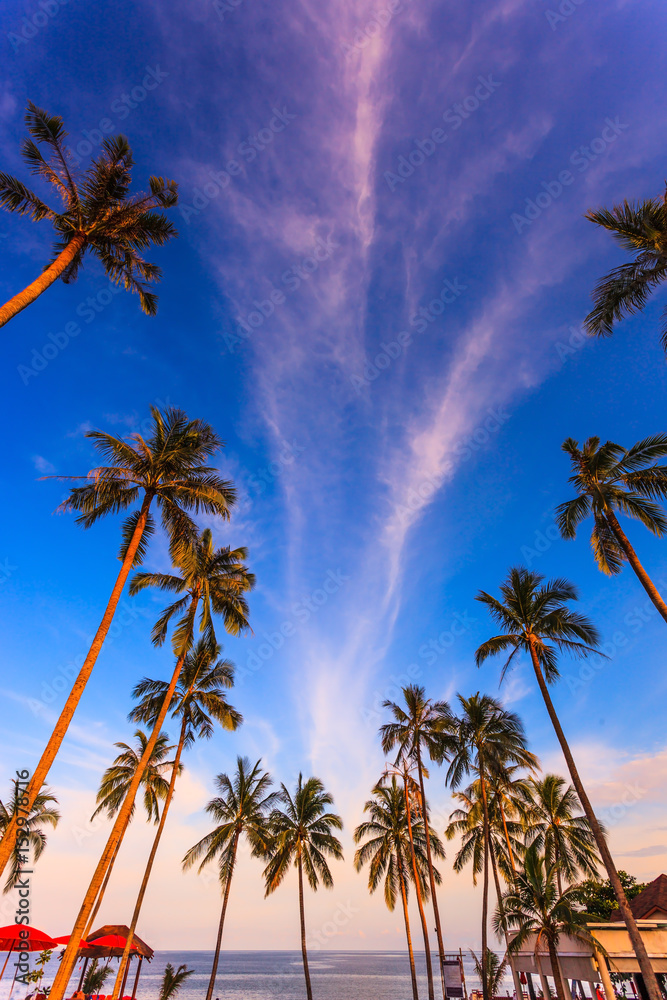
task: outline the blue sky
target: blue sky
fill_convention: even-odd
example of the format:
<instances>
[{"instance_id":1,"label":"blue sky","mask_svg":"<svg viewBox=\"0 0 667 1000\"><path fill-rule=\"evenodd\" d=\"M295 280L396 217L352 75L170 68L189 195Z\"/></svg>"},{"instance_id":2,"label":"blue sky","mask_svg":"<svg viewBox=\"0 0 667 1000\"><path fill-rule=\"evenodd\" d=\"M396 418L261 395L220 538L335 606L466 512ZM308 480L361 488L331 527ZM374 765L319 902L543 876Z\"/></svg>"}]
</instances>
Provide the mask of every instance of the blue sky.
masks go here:
<instances>
[{"instance_id":1,"label":"blue sky","mask_svg":"<svg viewBox=\"0 0 667 1000\"><path fill-rule=\"evenodd\" d=\"M3 780L38 757L63 696L64 674L87 647L115 576L119 524L110 522L83 533L68 516L53 515L64 487L40 475L85 473L95 461L84 431L99 427L121 435L140 429L151 404L174 404L211 422L227 442L219 466L238 483L241 499L230 525L213 524L219 543L247 544L258 583L251 602L254 636L224 642L242 677L232 697L247 723L190 752L139 932L156 946L211 947L217 910L216 883L179 874L178 859L207 828L202 811L217 772L231 769L236 753L261 756L277 778L291 784L300 770L323 777L345 819L347 864L336 869L336 889L307 902L314 932L347 907L326 947L402 948L401 925L351 870L351 832L382 763L376 736L382 701L410 677L435 697L498 689L499 664L476 670L472 655L491 627L473 596L480 587L494 592L512 563L574 580L612 655L588 675L567 661L554 697L597 805L607 820L620 866L647 878L664 870L666 842L663 629L631 572L609 581L594 568L585 529L574 543L555 539L551 512L569 493L562 440L597 435L626 445L664 428L665 365L657 331L661 295L608 341L592 342L578 334L595 280L623 258L607 237L582 217L588 207L661 194L664 177L664 57L655 42L667 20L660 2L563 5L521 0L462 5L415 0L261 2L119 3L104 8L54 0L33 33L34 4L6 4L1 15L0 122L4 170L28 179L18 153L28 99L64 117L74 152L85 162L104 127L127 133L136 159L134 187L140 191L152 172L174 178L180 185L179 239L153 255L164 271L157 318L143 317L133 296L108 293L108 281L92 261L72 287L58 284L4 329L3 399L6 410L2 607L5 666L2 707ZM140 676L165 676L171 658L150 645L149 631L162 600L147 593L124 602L113 642L103 652L51 777L64 813L36 879L34 923L65 934L104 840L106 827L86 825L100 773L114 755L112 743L129 737L130 688ZM296 895L287 887L264 903L257 864L244 859L232 903L228 947L293 947L296 943ZM49 255L50 229L4 214L0 219L3 301L33 280ZM525 721L532 746L550 769L565 769L534 683L521 665L500 692ZM447 946L476 944L479 906L468 875L454 876L447 867L443 897ZM125 921L151 831L136 821L101 917ZM634 524L627 531L653 578L667 580L665 547ZM438 817L451 808L441 774L433 770L430 793ZM166 546L157 539L147 564L166 568ZM74 322L81 330L66 343L60 333ZM275 637L286 622L295 626L286 642Z\"/></svg>"}]
</instances>

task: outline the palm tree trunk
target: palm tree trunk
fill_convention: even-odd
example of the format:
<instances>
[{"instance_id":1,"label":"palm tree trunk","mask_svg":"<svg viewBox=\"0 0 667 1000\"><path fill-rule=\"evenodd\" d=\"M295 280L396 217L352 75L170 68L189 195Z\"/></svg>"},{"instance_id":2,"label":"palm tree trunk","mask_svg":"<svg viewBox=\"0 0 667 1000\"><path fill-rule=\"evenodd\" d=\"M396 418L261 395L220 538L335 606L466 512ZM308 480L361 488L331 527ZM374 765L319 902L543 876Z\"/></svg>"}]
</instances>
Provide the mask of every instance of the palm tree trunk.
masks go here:
<instances>
[{"instance_id":1,"label":"palm tree trunk","mask_svg":"<svg viewBox=\"0 0 667 1000\"><path fill-rule=\"evenodd\" d=\"M62 744L75 711L92 672L101 649L109 630L121 595L132 566L145 529L152 497L147 494L144 498L139 517L119 573L103 616L85 660L75 681L46 747L36 767L26 791L28 802L26 808L29 812L45 781L51 767ZM0 875L12 854L16 839L17 826L13 816L0 843Z\"/></svg>"},{"instance_id":2,"label":"palm tree trunk","mask_svg":"<svg viewBox=\"0 0 667 1000\"><path fill-rule=\"evenodd\" d=\"M563 895L562 881L560 869L560 856L557 843L554 841L554 859L556 867L556 874L559 896Z\"/></svg>"},{"instance_id":3,"label":"palm tree trunk","mask_svg":"<svg viewBox=\"0 0 667 1000\"><path fill-rule=\"evenodd\" d=\"M404 780L405 792L406 814L410 844L415 889L424 940L429 1000L434 1000L434 990L428 928L425 917L416 859L412 829L411 810L407 777L405 775Z\"/></svg>"},{"instance_id":4,"label":"palm tree trunk","mask_svg":"<svg viewBox=\"0 0 667 1000\"><path fill-rule=\"evenodd\" d=\"M644 569L613 511L607 509L606 516L609 524L619 544L623 550L630 564L653 604L667 623L667 606L649 576Z\"/></svg>"},{"instance_id":5,"label":"palm tree trunk","mask_svg":"<svg viewBox=\"0 0 667 1000\"><path fill-rule=\"evenodd\" d=\"M538 684L568 767L572 780L589 823L616 897L621 915L625 923L648 992L651 1000L662 1000L662 995L649 959L646 948L629 905L605 837L602 831L578 772L570 749L548 691L533 642L531 640L530 647L531 657Z\"/></svg>"},{"instance_id":6,"label":"palm tree trunk","mask_svg":"<svg viewBox=\"0 0 667 1000\"><path fill-rule=\"evenodd\" d=\"M557 950L553 941L549 938L548 943L550 961L555 987L558 1000L567 1000L560 972L560 968L558 960Z\"/></svg>"},{"instance_id":7,"label":"palm tree trunk","mask_svg":"<svg viewBox=\"0 0 667 1000\"><path fill-rule=\"evenodd\" d=\"M85 234L81 233L74 236L52 264L44 270L40 276L30 284L21 292L14 296L0 308L0 326L4 325L16 315L37 299L43 292L61 276L84 245L86 239Z\"/></svg>"},{"instance_id":8,"label":"palm tree trunk","mask_svg":"<svg viewBox=\"0 0 667 1000\"><path fill-rule=\"evenodd\" d=\"M307 993L307 1000L312 1000L312 990L308 964L307 948L306 943L305 918L302 861L301 855L299 852L298 863L298 877L301 941L302 954Z\"/></svg>"},{"instance_id":9,"label":"palm tree trunk","mask_svg":"<svg viewBox=\"0 0 667 1000\"><path fill-rule=\"evenodd\" d=\"M505 839L510 863L514 877L516 877L516 868L515 861L508 830L505 814L500 794L498 797L498 803L503 825Z\"/></svg>"},{"instance_id":10,"label":"palm tree trunk","mask_svg":"<svg viewBox=\"0 0 667 1000\"><path fill-rule=\"evenodd\" d=\"M180 676L187 650L183 650L178 659L159 714L148 742L140 760L121 808L118 813L113 827L102 855L91 880L51 989L50 1000L62 1000L75 964L77 952L82 935L97 897L107 869L115 850L122 840L129 824L136 795L163 724ZM193 593L190 607L191 615L194 617L199 599L199 591Z\"/></svg>"},{"instance_id":11,"label":"palm tree trunk","mask_svg":"<svg viewBox=\"0 0 667 1000\"><path fill-rule=\"evenodd\" d=\"M498 905L498 910L502 920L504 937L505 937L507 959L509 963L516 992L516 1000L522 1000L523 992L519 976L515 967L514 957L510 952L510 947L509 935L507 927L500 883L493 841L490 839L489 843L491 864L497 897Z\"/></svg>"},{"instance_id":12,"label":"palm tree trunk","mask_svg":"<svg viewBox=\"0 0 667 1000\"><path fill-rule=\"evenodd\" d=\"M403 860L398 849L396 850L396 862L399 875L399 879L406 932L413 996L413 1000L419 1000L414 957L411 935L407 899L407 895L403 870ZM212 1000L208 996L206 1000Z\"/></svg>"},{"instance_id":13,"label":"palm tree trunk","mask_svg":"<svg viewBox=\"0 0 667 1000\"><path fill-rule=\"evenodd\" d=\"M119 843L112 857L94 907L83 935L84 941L92 931L93 924L101 905L118 855L120 850L120 843Z\"/></svg>"},{"instance_id":14,"label":"palm tree trunk","mask_svg":"<svg viewBox=\"0 0 667 1000\"><path fill-rule=\"evenodd\" d=\"M488 905L489 883L489 827L488 806L486 794L486 785L482 770L480 768L480 777L483 805L483 829L484 849L482 923L482 940L481 944L482 952L482 990L484 1000L492 1000L488 995L488 952Z\"/></svg>"},{"instance_id":15,"label":"palm tree trunk","mask_svg":"<svg viewBox=\"0 0 667 1000\"><path fill-rule=\"evenodd\" d=\"M166 822L167 815L173 795L186 735L188 719L184 712L181 727L180 736L174 761L168 790L157 831L153 842L136 902L123 954L120 962L112 996L116 1000L120 992L131 956L131 949L134 935L157 851Z\"/></svg>"},{"instance_id":16,"label":"palm tree trunk","mask_svg":"<svg viewBox=\"0 0 667 1000\"><path fill-rule=\"evenodd\" d=\"M443 961L444 957L444 948L434 875L427 810L422 763L419 744L417 744L417 762L422 804L422 811L426 843L429 878L438 945L440 971L443 1000L445 1000L446 996Z\"/></svg>"},{"instance_id":17,"label":"palm tree trunk","mask_svg":"<svg viewBox=\"0 0 667 1000\"><path fill-rule=\"evenodd\" d=\"M235 862L240 832L237 828L232 849L231 860L225 884L225 888L221 915L219 924L212 970L206 996L206 1000L211 1000L215 986L224 925L226 912L230 891L231 883Z\"/></svg>"}]
</instances>

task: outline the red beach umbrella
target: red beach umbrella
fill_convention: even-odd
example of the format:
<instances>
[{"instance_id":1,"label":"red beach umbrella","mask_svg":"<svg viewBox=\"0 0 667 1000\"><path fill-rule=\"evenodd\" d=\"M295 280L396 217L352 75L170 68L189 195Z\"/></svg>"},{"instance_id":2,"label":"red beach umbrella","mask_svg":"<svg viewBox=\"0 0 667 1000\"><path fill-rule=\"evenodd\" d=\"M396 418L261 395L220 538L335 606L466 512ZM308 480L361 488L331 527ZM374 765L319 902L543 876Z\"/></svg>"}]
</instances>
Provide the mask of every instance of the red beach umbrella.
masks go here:
<instances>
[{"instance_id":1,"label":"red beach umbrella","mask_svg":"<svg viewBox=\"0 0 667 1000\"><path fill-rule=\"evenodd\" d=\"M0 973L0 980L4 974L11 952L18 950L19 941L21 945L21 950L30 951L42 951L56 947L56 941L43 932L29 925L12 924L0 928L0 952L8 952L7 957Z\"/></svg>"},{"instance_id":2,"label":"red beach umbrella","mask_svg":"<svg viewBox=\"0 0 667 1000\"><path fill-rule=\"evenodd\" d=\"M71 935L62 935L54 938L53 940L58 944L67 945L69 942ZM82 939L80 943L79 950L83 951L91 947L88 942Z\"/></svg>"},{"instance_id":3,"label":"red beach umbrella","mask_svg":"<svg viewBox=\"0 0 667 1000\"><path fill-rule=\"evenodd\" d=\"M29 925L12 924L0 928L0 951L10 951L16 949L19 941L27 942L27 947L23 944L22 950L39 951L55 947L57 942L44 932Z\"/></svg>"}]
</instances>

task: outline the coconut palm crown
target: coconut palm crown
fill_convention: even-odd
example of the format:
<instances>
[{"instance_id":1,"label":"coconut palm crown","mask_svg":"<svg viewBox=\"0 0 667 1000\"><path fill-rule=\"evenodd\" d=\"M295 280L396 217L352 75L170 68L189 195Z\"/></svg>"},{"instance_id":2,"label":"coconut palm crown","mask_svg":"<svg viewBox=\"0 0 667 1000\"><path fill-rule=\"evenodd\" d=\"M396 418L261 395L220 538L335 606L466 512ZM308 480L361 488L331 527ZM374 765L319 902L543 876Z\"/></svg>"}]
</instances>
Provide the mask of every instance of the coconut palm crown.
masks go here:
<instances>
[{"instance_id":1,"label":"coconut palm crown","mask_svg":"<svg viewBox=\"0 0 667 1000\"><path fill-rule=\"evenodd\" d=\"M4 803L0 800L0 834L4 833L12 819L20 815L24 820L11 856L10 869L3 891L6 894L13 890L22 868L29 866L31 851L33 861L37 861L46 848L47 840L43 827L48 826L55 829L61 817L57 807L58 801L49 788L44 786L35 799L26 816L23 801L23 791L19 792L19 782L14 780L10 799Z\"/></svg>"},{"instance_id":2,"label":"coconut palm crown","mask_svg":"<svg viewBox=\"0 0 667 1000\"><path fill-rule=\"evenodd\" d=\"M214 732L214 721L219 723L223 729L234 731L243 721L242 715L227 702L224 690L232 687L234 682L234 666L228 659L219 659L221 648L218 644L211 647L201 638L194 648L186 655L177 686L170 706L172 717L181 720L184 749L191 747L196 739L210 739ZM128 720L154 725L169 685L167 681L145 678L135 686L132 695L141 702L129 713Z\"/></svg>"},{"instance_id":3,"label":"coconut palm crown","mask_svg":"<svg viewBox=\"0 0 667 1000\"><path fill-rule=\"evenodd\" d=\"M103 139L100 154L82 174L77 170L65 144L67 134L61 117L51 115L31 102L27 106L25 122L29 137L22 142L21 152L30 172L52 186L63 204L59 209L52 208L19 180L0 171L0 207L35 221L48 220L54 228L56 236L51 260L40 277L0 308L0 327L29 305L60 277L65 284L75 280L88 252L100 261L111 281L138 295L142 310L149 315L156 315L157 297L150 287L162 277L160 267L143 259L143 254L150 246L162 246L177 234L174 226L159 209L169 209L178 203L177 185L174 181L155 176L149 178L150 193L130 195L131 174L134 163L128 140L121 134Z\"/></svg>"},{"instance_id":4,"label":"coconut palm crown","mask_svg":"<svg viewBox=\"0 0 667 1000\"><path fill-rule=\"evenodd\" d=\"M589 334L600 337L612 335L615 321L643 310L652 291L667 279L667 191L665 197L634 202L626 200L610 209L605 208L587 212L586 218L610 232L613 238L624 250L633 255L633 259L612 270L600 280L593 293L594 308L586 318L585 325ZM667 352L667 309L663 313L662 344Z\"/></svg>"},{"instance_id":5,"label":"coconut palm crown","mask_svg":"<svg viewBox=\"0 0 667 1000\"><path fill-rule=\"evenodd\" d=\"M215 613L222 617L226 631L235 636L249 629L247 601L245 595L254 585L255 576L247 570L244 561L247 557L247 549L242 547L233 550L228 546L215 549L211 530L207 527L193 543L180 549L174 556L174 568L180 570L181 575L140 571L131 579L129 593L134 595L149 587L155 587L165 592L180 595L162 613L153 627L152 638L154 645L161 646L165 642L172 619L182 615L175 625L172 634L172 647L176 656L184 656L192 649L197 614L199 611L201 636L209 647L217 645L212 617Z\"/></svg>"},{"instance_id":6,"label":"coconut palm crown","mask_svg":"<svg viewBox=\"0 0 667 1000\"><path fill-rule=\"evenodd\" d=\"M98 805L91 817L91 821L103 810L110 817L114 817L122 804L132 779L148 743L148 737L143 730L137 729L134 734L136 741L136 748L122 742L114 744L121 752L103 773L96 799ZM158 824L160 817L160 801L166 798L169 782L164 776L165 772L170 771L174 761L167 761L166 757L174 748L170 743L167 732L161 732L158 737L148 764L144 771L141 783L144 788L144 807L149 819ZM133 804L132 817L136 808Z\"/></svg>"},{"instance_id":7,"label":"coconut palm crown","mask_svg":"<svg viewBox=\"0 0 667 1000\"><path fill-rule=\"evenodd\" d=\"M222 478L209 461L224 445L209 423L199 419L189 419L183 410L173 407L160 408L151 405L149 433L145 437L139 432L122 439L101 431L88 431L85 436L91 439L97 452L107 464L94 468L85 476L59 476L54 478L74 482L83 480L84 484L72 488L68 497L59 507L59 511L78 513L77 523L87 529L107 515L125 512L141 501L141 510L135 510L124 520L119 558L123 559L143 511L147 512L139 546L133 560L133 566L141 564L146 553L148 541L156 527L150 508L154 500L159 512L162 526L168 533L173 553L177 547L197 537L197 528L190 515L206 514L229 519L230 511L237 499L233 483Z\"/></svg>"},{"instance_id":8,"label":"coconut palm crown","mask_svg":"<svg viewBox=\"0 0 667 1000\"><path fill-rule=\"evenodd\" d=\"M558 1000L567 1000L569 992L562 980L557 956L560 937L564 935L574 938L599 951L600 947L587 929L585 916L575 908L576 891L573 886L562 892L558 888L556 863L549 864L534 843L526 851L523 870L518 872L511 889L502 897L502 903L494 917L494 927L499 933L506 924L510 930L515 932L509 946L509 953L516 953L523 947L530 936L535 935L535 951L538 963L540 953L548 952Z\"/></svg>"},{"instance_id":9,"label":"coconut palm crown","mask_svg":"<svg viewBox=\"0 0 667 1000\"><path fill-rule=\"evenodd\" d=\"M598 437L590 437L582 447L570 437L563 443L562 448L570 457L574 473L568 480L577 493L574 498L559 505L556 510L556 521L563 538L574 539L578 526L589 516L594 517L591 544L598 567L609 576L619 573L625 561L629 562L660 614L667 620L667 607L644 568L616 516L616 511L641 522L652 534L662 538L667 531L667 517L659 502L667 497L667 466L657 464L657 460L667 455L667 434L656 434L638 442L628 449L610 441L601 445Z\"/></svg>"},{"instance_id":10,"label":"coconut palm crown","mask_svg":"<svg viewBox=\"0 0 667 1000\"><path fill-rule=\"evenodd\" d=\"M564 602L577 600L578 594L574 586L562 577L543 583L544 576L521 567L514 567L509 572L507 582L500 586L501 600L481 590L475 598L485 605L493 621L502 628L502 632L482 643L476 651L476 662L478 666L491 656L510 651L500 676L502 681L518 652L530 653L534 649L547 682L552 684L560 677L557 661L557 652L567 652L576 657L584 657L592 653L599 653L600 636L594 625L587 617L569 609Z\"/></svg>"},{"instance_id":11,"label":"coconut palm crown","mask_svg":"<svg viewBox=\"0 0 667 1000\"><path fill-rule=\"evenodd\" d=\"M576 882L581 873L584 877L597 877L601 862L596 847L596 843L587 818L581 814L581 806L574 787L570 785L559 775L547 774L539 778L530 779L532 801L527 817L526 829L528 842L536 845L536 849L543 855L548 863L555 863L559 890L562 891L562 877L572 883Z\"/></svg>"}]
</instances>

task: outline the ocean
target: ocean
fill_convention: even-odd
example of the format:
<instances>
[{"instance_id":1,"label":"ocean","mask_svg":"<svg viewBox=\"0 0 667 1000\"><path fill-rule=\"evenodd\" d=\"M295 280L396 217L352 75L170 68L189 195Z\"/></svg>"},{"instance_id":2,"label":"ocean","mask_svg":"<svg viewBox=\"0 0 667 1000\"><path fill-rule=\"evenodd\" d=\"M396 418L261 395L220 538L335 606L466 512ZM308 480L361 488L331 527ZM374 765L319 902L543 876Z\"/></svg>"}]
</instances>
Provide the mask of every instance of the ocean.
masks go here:
<instances>
[{"instance_id":1,"label":"ocean","mask_svg":"<svg viewBox=\"0 0 667 1000\"><path fill-rule=\"evenodd\" d=\"M314 1000L412 1000L412 995L407 952L354 952L314 951L308 956ZM213 1000L303 1000L306 995L301 951L222 951ZM167 962L177 967L183 963L195 973L186 980L175 1000L204 1000L212 964L213 953L208 951L157 951L151 964L144 961L136 1000L157 1000L162 976ZM420 997L428 997L423 952L415 954ZM469 990L477 985L470 957L464 955L464 966ZM0 1000L7 1000L12 978L6 974L0 985ZM56 970L55 955L47 967L43 983L49 985ZM13 990L12 1000L23 1000L29 990L22 986ZM128 978L125 995L131 995L134 976L133 970ZM112 988L114 979L110 979L103 993ZM78 980L72 976L73 992ZM112 960L113 967L117 969L117 960ZM36 956L31 956L32 967Z\"/></svg>"}]
</instances>

